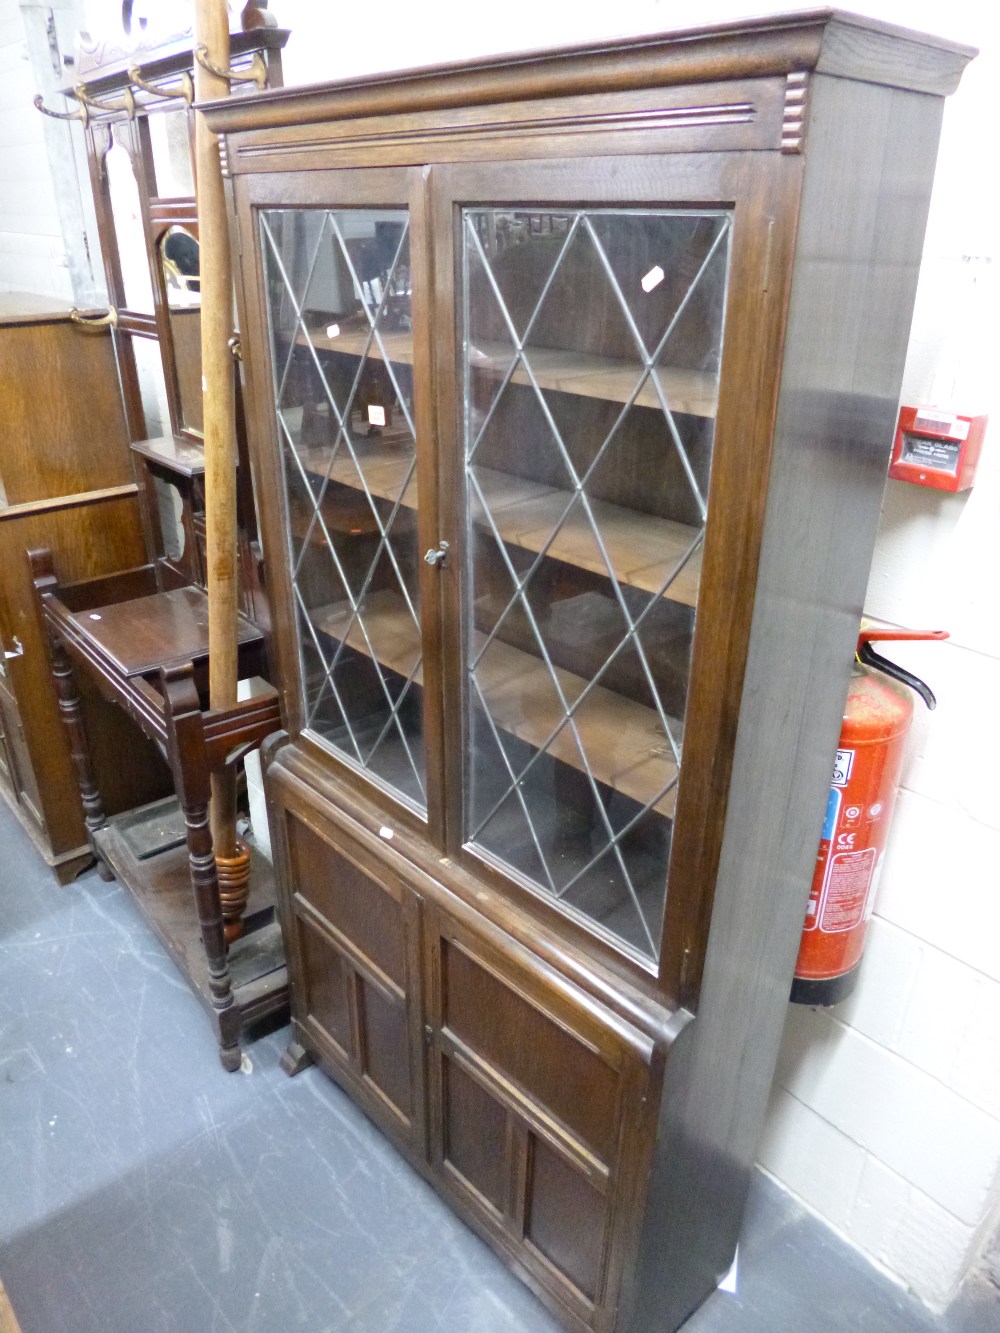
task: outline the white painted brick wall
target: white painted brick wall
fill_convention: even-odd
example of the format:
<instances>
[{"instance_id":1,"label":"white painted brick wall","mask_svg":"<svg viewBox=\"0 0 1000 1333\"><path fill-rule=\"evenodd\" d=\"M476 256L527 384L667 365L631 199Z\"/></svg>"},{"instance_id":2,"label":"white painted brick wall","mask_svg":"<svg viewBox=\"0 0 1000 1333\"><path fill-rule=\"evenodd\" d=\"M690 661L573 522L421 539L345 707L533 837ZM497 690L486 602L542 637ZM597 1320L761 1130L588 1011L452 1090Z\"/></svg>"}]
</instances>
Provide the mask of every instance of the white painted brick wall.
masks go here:
<instances>
[{"instance_id":1,"label":"white painted brick wall","mask_svg":"<svg viewBox=\"0 0 1000 1333\"><path fill-rule=\"evenodd\" d=\"M1000 428L993 423L975 490L959 497L889 481L866 606L870 613L899 624L948 628L952 642L891 648L886 651L932 684L940 704L933 714L918 706L858 991L829 1014L795 1011L790 1015L769 1122L760 1153L761 1164L868 1255L935 1308L945 1305L1000 1217L1000 731ZM1000 355L998 171L976 156L1000 67L1000 30L995 13L960 3L943 16L914 5L869 2L866 10L891 20L950 32L984 47L948 107L902 396L906 403L936 402L963 412L998 412L994 386ZM823 1172L803 1166L827 1150L841 1166L825 1186ZM853 1149L865 1155L859 1177ZM954 207L958 191L969 206ZM803 1107L790 1114L787 1099Z\"/></svg>"},{"instance_id":2,"label":"white painted brick wall","mask_svg":"<svg viewBox=\"0 0 1000 1333\"><path fill-rule=\"evenodd\" d=\"M28 57L20 9L16 0L0 0L0 290L24 290L71 300L72 290L53 185L50 177L41 116L32 105L35 83Z\"/></svg>"}]
</instances>

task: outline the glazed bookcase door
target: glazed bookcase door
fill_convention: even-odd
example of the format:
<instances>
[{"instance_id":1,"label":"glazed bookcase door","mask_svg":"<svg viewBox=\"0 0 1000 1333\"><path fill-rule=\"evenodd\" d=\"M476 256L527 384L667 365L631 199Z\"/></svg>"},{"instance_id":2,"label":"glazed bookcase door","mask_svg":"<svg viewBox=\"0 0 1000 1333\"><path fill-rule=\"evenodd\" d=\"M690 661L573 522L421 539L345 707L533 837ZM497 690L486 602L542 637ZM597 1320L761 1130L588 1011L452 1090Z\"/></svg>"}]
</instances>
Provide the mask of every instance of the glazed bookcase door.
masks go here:
<instances>
[{"instance_id":1,"label":"glazed bookcase door","mask_svg":"<svg viewBox=\"0 0 1000 1333\"><path fill-rule=\"evenodd\" d=\"M463 699L463 789L453 817L463 855L484 871L532 895L605 948L649 974L661 973L672 877L689 873L674 854L679 794L690 762L696 773L712 761L703 744L705 715L726 708L730 681L712 698L694 699L696 649L703 617L711 635L725 598L704 579L729 329L727 310L733 264L760 219L740 191L739 171L722 164L708 181L658 164L632 199L621 186L610 195L599 167L565 169L579 177L579 193L554 200L538 166L510 167L511 204L474 202L475 172L457 168L437 221L449 214L454 263L455 381L454 473L462 478L456 521L461 531L461 583L452 610L462 648L455 694ZM722 486L722 529L750 495ZM732 439L723 472L733 468Z\"/></svg>"},{"instance_id":2,"label":"glazed bookcase door","mask_svg":"<svg viewBox=\"0 0 1000 1333\"><path fill-rule=\"evenodd\" d=\"M435 586L423 558L433 531L432 487L420 485L418 458L428 443L418 422L422 386L417 383L415 333L422 301L421 224L411 208L407 173L394 173L389 181L372 172L367 200L356 183L340 191L335 174L319 206L314 188L307 207L280 192L274 203L259 203L254 213L263 274L261 305L270 350L266 376L268 412L275 434L283 545L287 552L287 635L294 648L299 724L302 734L422 822L432 807L427 752L435 710L427 707L425 634L432 634Z\"/></svg>"}]
</instances>

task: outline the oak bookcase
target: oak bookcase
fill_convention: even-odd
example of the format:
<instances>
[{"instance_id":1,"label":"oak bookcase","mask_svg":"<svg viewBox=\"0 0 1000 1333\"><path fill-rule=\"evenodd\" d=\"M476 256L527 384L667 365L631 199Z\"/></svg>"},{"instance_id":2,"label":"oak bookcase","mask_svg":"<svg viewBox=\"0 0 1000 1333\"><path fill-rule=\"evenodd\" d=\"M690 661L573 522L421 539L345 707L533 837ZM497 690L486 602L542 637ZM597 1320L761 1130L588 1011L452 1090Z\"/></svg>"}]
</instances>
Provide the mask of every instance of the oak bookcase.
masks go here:
<instances>
[{"instance_id":1,"label":"oak bookcase","mask_svg":"<svg viewBox=\"0 0 1000 1333\"><path fill-rule=\"evenodd\" d=\"M266 775L293 998L288 1072L318 1061L571 1329L674 1329L729 1268L780 1037L880 506L945 95L955 87L970 50L825 9L714 28L286 90L206 109L223 140L234 213L248 406L285 731L271 741Z\"/></svg>"}]
</instances>

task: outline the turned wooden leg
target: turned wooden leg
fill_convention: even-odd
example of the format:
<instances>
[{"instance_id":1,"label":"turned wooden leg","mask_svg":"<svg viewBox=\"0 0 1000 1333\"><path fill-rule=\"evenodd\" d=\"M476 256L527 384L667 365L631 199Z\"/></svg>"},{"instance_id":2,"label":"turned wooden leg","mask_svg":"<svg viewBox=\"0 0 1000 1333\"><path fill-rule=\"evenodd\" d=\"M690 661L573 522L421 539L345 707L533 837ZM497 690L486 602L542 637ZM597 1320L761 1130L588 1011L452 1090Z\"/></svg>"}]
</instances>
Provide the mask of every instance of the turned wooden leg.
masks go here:
<instances>
[{"instance_id":1,"label":"turned wooden leg","mask_svg":"<svg viewBox=\"0 0 1000 1333\"><path fill-rule=\"evenodd\" d=\"M228 964L221 900L209 816L209 777L205 754L203 721L191 667L161 671L168 726L168 749L175 786L184 813L191 884L209 975L209 991L219 1039L219 1055L224 1068L232 1073L241 1066L241 1013L235 1002Z\"/></svg>"},{"instance_id":2,"label":"turned wooden leg","mask_svg":"<svg viewBox=\"0 0 1000 1333\"><path fill-rule=\"evenodd\" d=\"M235 1070L240 1065L239 1023L233 1024L227 1011L232 1010L235 1003L232 991L213 844L209 823L208 802L196 805L183 804L191 881L201 935L208 965L210 994L219 1027L220 1043L220 1058L226 1070Z\"/></svg>"},{"instance_id":3,"label":"turned wooden leg","mask_svg":"<svg viewBox=\"0 0 1000 1333\"><path fill-rule=\"evenodd\" d=\"M86 827L93 846L93 834L104 827L107 821L99 789L94 776L83 716L80 696L70 657L59 640L53 638L50 642L50 655L53 675L57 692L60 714L68 736L71 758L82 803ZM98 870L102 879L109 881L114 878L113 872L98 855Z\"/></svg>"}]
</instances>

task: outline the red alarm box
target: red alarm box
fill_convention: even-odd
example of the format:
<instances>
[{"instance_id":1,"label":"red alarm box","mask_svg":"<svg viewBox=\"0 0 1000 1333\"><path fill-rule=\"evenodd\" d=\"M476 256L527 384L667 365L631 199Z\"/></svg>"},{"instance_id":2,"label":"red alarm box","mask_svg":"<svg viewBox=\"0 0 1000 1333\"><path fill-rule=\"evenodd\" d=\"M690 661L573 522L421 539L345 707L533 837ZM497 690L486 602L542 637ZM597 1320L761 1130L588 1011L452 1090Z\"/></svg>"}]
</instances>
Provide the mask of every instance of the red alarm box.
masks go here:
<instances>
[{"instance_id":1,"label":"red alarm box","mask_svg":"<svg viewBox=\"0 0 1000 1333\"><path fill-rule=\"evenodd\" d=\"M987 416L963 416L932 407L904 407L900 409L889 472L891 478L952 492L967 490L972 486L986 428Z\"/></svg>"}]
</instances>

